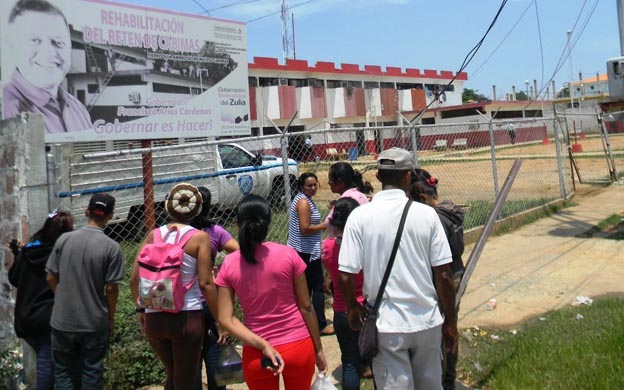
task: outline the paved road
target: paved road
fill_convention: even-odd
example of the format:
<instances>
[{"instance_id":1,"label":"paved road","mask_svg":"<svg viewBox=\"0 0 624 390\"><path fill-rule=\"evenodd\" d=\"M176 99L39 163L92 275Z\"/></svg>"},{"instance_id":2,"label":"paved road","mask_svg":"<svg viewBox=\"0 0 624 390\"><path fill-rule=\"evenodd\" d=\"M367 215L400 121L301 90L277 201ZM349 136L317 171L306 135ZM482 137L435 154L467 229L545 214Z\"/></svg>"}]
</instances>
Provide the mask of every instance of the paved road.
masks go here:
<instances>
[{"instance_id":1,"label":"paved road","mask_svg":"<svg viewBox=\"0 0 624 390\"><path fill-rule=\"evenodd\" d=\"M548 311L569 305L580 295L592 297L622 291L621 283L624 278L624 240L617 241L596 237L582 237L599 222L613 214L624 215L624 185L615 185L598 191L585 187L579 189L585 194L572 200L578 205L563 210L552 217L541 219L506 235L491 238L485 248L462 300L458 326L465 328L475 325L486 326L507 326ZM490 311L486 309L487 301L492 298L497 299L497 309ZM468 247L465 252L469 254L473 247Z\"/></svg>"}]
</instances>

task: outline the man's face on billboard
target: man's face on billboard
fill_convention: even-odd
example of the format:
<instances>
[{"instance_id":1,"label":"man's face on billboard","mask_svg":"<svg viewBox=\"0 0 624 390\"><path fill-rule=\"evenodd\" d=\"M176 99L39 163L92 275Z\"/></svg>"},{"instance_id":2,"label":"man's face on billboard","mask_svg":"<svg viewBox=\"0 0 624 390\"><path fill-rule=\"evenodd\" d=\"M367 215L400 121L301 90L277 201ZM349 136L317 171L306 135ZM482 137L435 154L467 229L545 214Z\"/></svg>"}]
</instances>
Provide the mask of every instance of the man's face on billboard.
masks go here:
<instances>
[{"instance_id":1,"label":"man's face on billboard","mask_svg":"<svg viewBox=\"0 0 624 390\"><path fill-rule=\"evenodd\" d=\"M71 41L68 26L60 15L28 11L15 18L9 38L12 42L12 53L6 53L13 56L18 68L26 80L38 88L47 90L55 96L59 86L70 69L71 61Z\"/></svg>"}]
</instances>

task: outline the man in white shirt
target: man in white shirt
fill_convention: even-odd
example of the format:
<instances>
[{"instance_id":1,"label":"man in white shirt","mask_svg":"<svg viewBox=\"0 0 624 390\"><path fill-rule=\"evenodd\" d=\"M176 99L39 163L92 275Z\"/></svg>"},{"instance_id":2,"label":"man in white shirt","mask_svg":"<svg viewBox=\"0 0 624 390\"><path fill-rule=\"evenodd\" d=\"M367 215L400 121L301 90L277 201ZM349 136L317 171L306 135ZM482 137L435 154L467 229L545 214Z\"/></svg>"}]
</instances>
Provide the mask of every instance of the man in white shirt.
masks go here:
<instances>
[{"instance_id":1,"label":"man in white shirt","mask_svg":"<svg viewBox=\"0 0 624 390\"><path fill-rule=\"evenodd\" d=\"M457 342L457 318L454 308L455 292L450 265L452 257L443 227L434 209L423 204L413 203L410 208L392 270L381 301L377 323L379 334L379 352L372 362L377 389L442 389L441 374L441 339L444 335L447 350L453 351ZM363 293L371 305L375 301L390 255L403 209L408 199L405 192L409 186L415 164L409 152L399 148L393 148L381 153L377 161L378 169L377 177L382 184L382 191L375 195L372 201L355 209L349 217L344 230L339 258L340 283L348 308L349 324L355 329L360 327L364 308L356 301L354 275L362 271L364 275Z\"/></svg>"}]
</instances>

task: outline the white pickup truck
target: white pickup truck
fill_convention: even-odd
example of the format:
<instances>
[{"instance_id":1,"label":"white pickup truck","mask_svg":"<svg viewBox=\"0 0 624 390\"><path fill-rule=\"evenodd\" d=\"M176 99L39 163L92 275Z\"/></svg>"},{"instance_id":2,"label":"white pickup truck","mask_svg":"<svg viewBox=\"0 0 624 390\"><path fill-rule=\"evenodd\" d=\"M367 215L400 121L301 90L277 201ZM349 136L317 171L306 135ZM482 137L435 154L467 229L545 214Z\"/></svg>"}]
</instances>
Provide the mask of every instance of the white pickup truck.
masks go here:
<instances>
[{"instance_id":1,"label":"white pickup truck","mask_svg":"<svg viewBox=\"0 0 624 390\"><path fill-rule=\"evenodd\" d=\"M177 183L184 182L207 187L212 194L212 210L216 212L232 210L243 196L252 193L265 197L274 205L283 204L285 179L283 162L280 157L255 155L237 144L231 143L223 143L173 148L153 149L151 165L153 171L154 195L157 224L163 223L166 218L163 207L164 200L169 189ZM144 203L143 158L141 154L122 151L117 153L108 153L74 156L68 165L60 164L70 169L61 173L62 190L58 192L59 202L64 208L69 208L76 219L77 225L85 224L84 211L92 194L106 192L117 199L113 227L122 238L142 233L144 225ZM289 188L294 188L298 172L298 165L295 160L287 159Z\"/></svg>"}]
</instances>

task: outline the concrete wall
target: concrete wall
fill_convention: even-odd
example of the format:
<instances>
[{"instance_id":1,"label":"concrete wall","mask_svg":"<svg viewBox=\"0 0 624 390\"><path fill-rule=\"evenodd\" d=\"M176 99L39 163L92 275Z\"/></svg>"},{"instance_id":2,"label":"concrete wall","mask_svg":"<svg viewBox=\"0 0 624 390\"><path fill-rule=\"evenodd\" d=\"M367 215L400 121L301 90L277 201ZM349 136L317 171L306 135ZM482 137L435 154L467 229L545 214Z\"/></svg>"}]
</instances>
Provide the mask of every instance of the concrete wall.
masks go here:
<instances>
[{"instance_id":1,"label":"concrete wall","mask_svg":"<svg viewBox=\"0 0 624 390\"><path fill-rule=\"evenodd\" d=\"M14 238L25 240L40 227L47 216L48 206L43 116L39 114L23 114L22 116L0 122L0 289L0 351L16 342L13 327L14 296L12 287L8 281L8 270L13 262L13 256L8 248L4 245ZM25 359L24 363L28 377L32 378L34 372L32 368L32 354L25 350ZM0 384L0 388L10 387L16 384Z\"/></svg>"}]
</instances>

